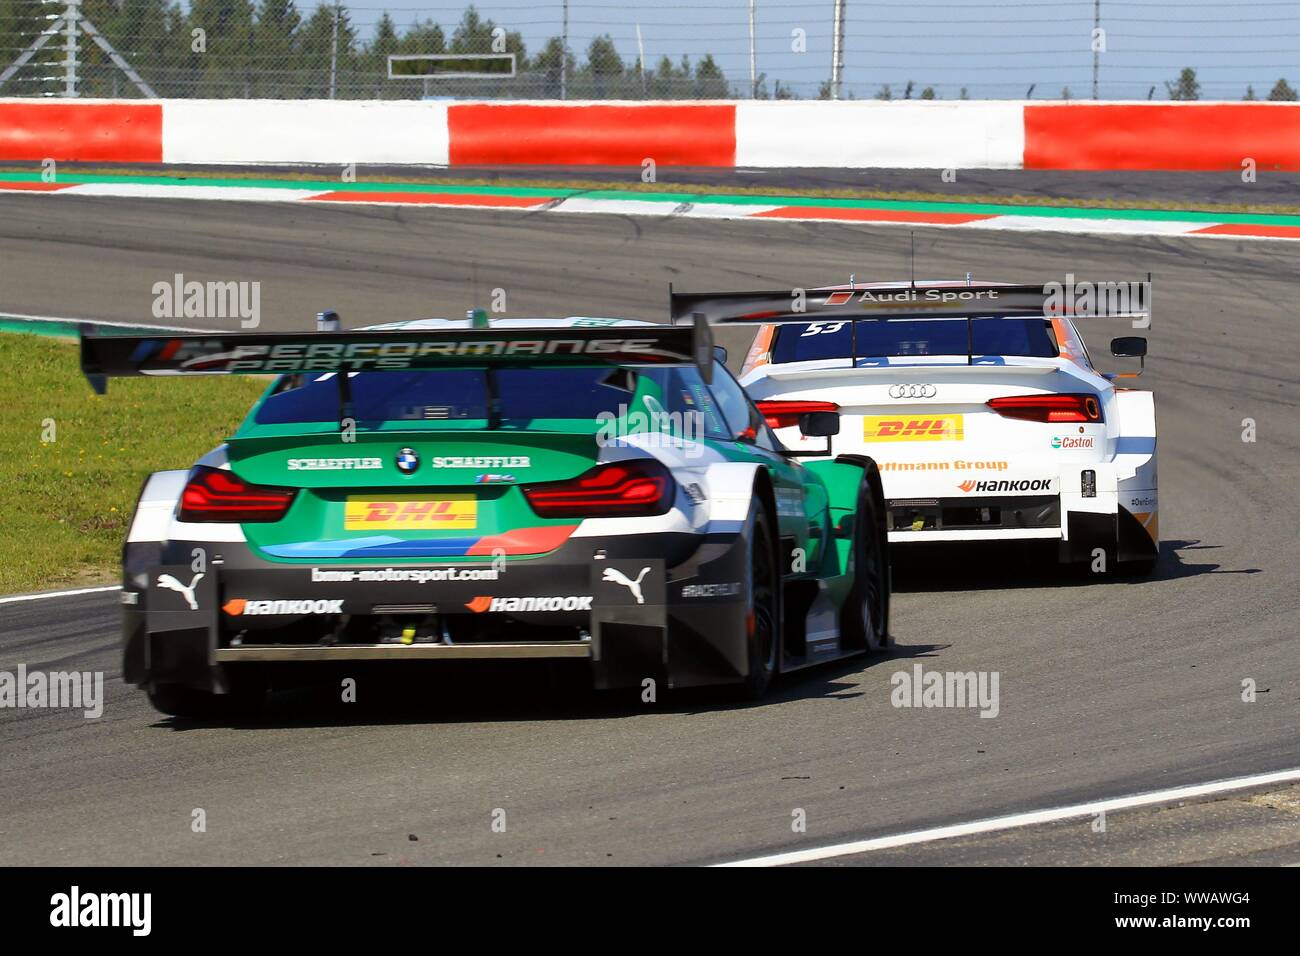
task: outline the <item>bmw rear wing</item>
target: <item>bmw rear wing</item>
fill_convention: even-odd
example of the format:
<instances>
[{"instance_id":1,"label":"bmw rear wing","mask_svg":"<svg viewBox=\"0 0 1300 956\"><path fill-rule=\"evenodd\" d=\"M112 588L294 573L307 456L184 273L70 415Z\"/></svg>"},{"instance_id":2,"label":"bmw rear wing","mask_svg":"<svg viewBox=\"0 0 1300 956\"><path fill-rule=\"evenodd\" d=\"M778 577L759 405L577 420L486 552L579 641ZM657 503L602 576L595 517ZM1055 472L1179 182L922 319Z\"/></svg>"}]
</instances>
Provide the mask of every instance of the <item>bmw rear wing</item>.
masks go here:
<instances>
[{"instance_id":1,"label":"bmw rear wing","mask_svg":"<svg viewBox=\"0 0 1300 956\"><path fill-rule=\"evenodd\" d=\"M670 314L673 322L701 313L712 323L734 325L801 324L820 320L962 318L1086 317L1145 319L1150 319L1150 279L1145 282L1076 283L1072 278L1066 283L1048 283L1041 285L927 285L890 288L816 289L787 289L776 291L705 293L670 293Z\"/></svg>"},{"instance_id":2,"label":"bmw rear wing","mask_svg":"<svg viewBox=\"0 0 1300 956\"><path fill-rule=\"evenodd\" d=\"M81 370L97 394L105 393L108 377L250 374L270 375L311 372L408 371L471 366L503 367L607 364L630 367L694 365L708 382L712 378L713 344L709 325L701 316L684 325L513 328L265 333L259 332L132 335L99 335L93 325L85 324L80 329Z\"/></svg>"}]
</instances>

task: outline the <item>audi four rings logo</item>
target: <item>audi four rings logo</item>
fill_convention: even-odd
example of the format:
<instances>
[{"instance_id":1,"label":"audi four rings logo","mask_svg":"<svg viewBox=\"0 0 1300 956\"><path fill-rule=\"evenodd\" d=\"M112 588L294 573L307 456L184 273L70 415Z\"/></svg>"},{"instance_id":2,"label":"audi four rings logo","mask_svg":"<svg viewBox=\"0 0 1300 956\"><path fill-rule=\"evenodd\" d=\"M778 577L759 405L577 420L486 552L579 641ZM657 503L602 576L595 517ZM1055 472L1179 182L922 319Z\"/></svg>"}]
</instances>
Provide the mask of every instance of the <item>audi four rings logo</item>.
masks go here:
<instances>
[{"instance_id":1,"label":"audi four rings logo","mask_svg":"<svg viewBox=\"0 0 1300 956\"><path fill-rule=\"evenodd\" d=\"M936 396L936 387L929 384L897 384L890 386L888 395L892 398L899 399L931 398Z\"/></svg>"}]
</instances>

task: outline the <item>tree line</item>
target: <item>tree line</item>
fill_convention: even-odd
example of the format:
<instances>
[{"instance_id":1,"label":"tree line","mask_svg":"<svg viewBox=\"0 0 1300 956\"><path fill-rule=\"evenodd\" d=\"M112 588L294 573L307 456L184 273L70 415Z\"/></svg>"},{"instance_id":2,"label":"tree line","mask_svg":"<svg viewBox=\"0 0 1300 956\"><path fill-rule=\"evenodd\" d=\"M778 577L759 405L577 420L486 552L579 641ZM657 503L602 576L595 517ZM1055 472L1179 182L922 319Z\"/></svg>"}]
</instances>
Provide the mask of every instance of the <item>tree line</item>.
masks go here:
<instances>
[{"instance_id":1,"label":"tree line","mask_svg":"<svg viewBox=\"0 0 1300 956\"><path fill-rule=\"evenodd\" d=\"M187 9L177 0L82 0L83 12L160 96L276 98L410 98L423 95L486 98L558 98L562 91L572 99L709 99L751 95L750 89L732 88L710 53L693 63L685 55L676 63L666 56L642 70L636 61L625 62L608 33L590 40L581 59L555 35L530 54L519 31L507 30L469 6L450 31L426 17L402 27L385 11L369 38L362 38L346 5L322 3L306 14L291 0L191 0ZM388 79L389 55L515 53L517 76L488 79ZM51 6L41 0L6 0L0 8L0 69L9 63L48 25ZM63 44L61 35L52 40L37 57L0 91L0 95L58 94L62 90ZM102 51L84 35L80 41L79 92L82 96L131 96L136 92ZM1188 67L1164 87L1170 100L1200 100L1202 90L1194 69ZM877 99L935 99L933 86L918 91L910 80L900 92L885 84L876 94ZM754 94L761 98L794 99L791 88L777 80L769 94L765 75L759 77ZM1264 98L1273 101L1296 101L1297 92L1281 78ZM830 98L830 81L822 83L817 97ZM1248 101L1260 99L1251 85L1243 98ZM1074 98L1067 86L1060 98Z\"/></svg>"},{"instance_id":2,"label":"tree line","mask_svg":"<svg viewBox=\"0 0 1300 956\"><path fill-rule=\"evenodd\" d=\"M346 5L321 3L305 14L290 0L192 0L187 10L174 0L83 0L82 11L160 96L286 98L340 97L363 98L408 98L421 95L548 98L560 96L562 65L567 59L566 94L571 98L727 98L733 93L711 53L692 63L687 56L676 62L664 56L641 72L637 63L625 63L608 34L591 39L581 60L554 35L531 55L518 31L505 30L470 6L451 30L427 18L402 27L385 11L370 38L362 38ZM505 52L516 54L516 77L493 79L388 79L388 56L395 54L484 54ZM0 11L0 68L9 63L45 28L50 8L39 0L9 0ZM80 43L79 90L82 96L134 95L133 89L104 53L84 35ZM0 95L55 93L60 90L64 56L61 37L52 40Z\"/></svg>"}]
</instances>

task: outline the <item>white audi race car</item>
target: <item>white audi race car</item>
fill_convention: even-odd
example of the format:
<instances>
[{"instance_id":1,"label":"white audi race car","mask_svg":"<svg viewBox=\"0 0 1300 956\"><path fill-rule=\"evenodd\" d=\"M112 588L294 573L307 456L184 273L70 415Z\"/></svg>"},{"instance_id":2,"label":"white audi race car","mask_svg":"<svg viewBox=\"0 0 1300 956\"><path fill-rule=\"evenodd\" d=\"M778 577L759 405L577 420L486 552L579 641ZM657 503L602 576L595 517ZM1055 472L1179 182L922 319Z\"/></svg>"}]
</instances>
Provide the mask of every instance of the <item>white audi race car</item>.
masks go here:
<instances>
[{"instance_id":1,"label":"white audi race car","mask_svg":"<svg viewBox=\"0 0 1300 956\"><path fill-rule=\"evenodd\" d=\"M759 328L739 378L785 446L804 454L823 447L827 456L869 453L882 470L891 545L933 542L1056 541L1061 562L1087 562L1095 569L1142 575L1152 570L1159 553L1155 406L1152 392L1119 385L1141 373L1103 374L1095 368L1076 323L1082 316L1150 318L1145 305L1092 303L1082 310L1042 287L967 282L875 283L767 293L674 294L673 319L702 314L715 323L754 324ZM842 425L830 439L800 434L800 415L834 411ZM1112 355L1145 359L1146 339L1128 336L1111 342Z\"/></svg>"}]
</instances>

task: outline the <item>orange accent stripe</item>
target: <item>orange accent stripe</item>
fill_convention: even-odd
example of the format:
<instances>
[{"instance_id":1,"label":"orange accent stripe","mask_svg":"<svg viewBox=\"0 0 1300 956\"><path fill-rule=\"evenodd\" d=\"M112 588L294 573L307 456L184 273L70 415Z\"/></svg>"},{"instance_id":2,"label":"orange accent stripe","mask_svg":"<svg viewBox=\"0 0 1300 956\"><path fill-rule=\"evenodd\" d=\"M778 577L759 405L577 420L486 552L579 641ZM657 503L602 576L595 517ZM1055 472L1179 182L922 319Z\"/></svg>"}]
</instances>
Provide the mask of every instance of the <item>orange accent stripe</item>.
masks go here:
<instances>
[{"instance_id":1,"label":"orange accent stripe","mask_svg":"<svg viewBox=\"0 0 1300 956\"><path fill-rule=\"evenodd\" d=\"M1243 159L1252 158L1260 171L1300 171L1300 105L1262 104L1172 104L1098 105L1081 104L1028 106L1024 107L1024 168L1063 170L1175 170L1188 171L1241 170Z\"/></svg>"},{"instance_id":2,"label":"orange accent stripe","mask_svg":"<svg viewBox=\"0 0 1300 956\"><path fill-rule=\"evenodd\" d=\"M1133 513L1133 517L1141 524L1153 541L1158 542L1158 512L1154 511L1145 513Z\"/></svg>"},{"instance_id":3,"label":"orange accent stripe","mask_svg":"<svg viewBox=\"0 0 1300 956\"><path fill-rule=\"evenodd\" d=\"M1257 236L1300 239L1300 226L1272 225L1233 223L1215 225L1194 230L1189 234L1244 236Z\"/></svg>"},{"instance_id":4,"label":"orange accent stripe","mask_svg":"<svg viewBox=\"0 0 1300 956\"><path fill-rule=\"evenodd\" d=\"M1081 364L1080 358L1074 346L1073 338L1061 318L1051 318L1050 323L1057 340L1061 356L1070 360L1077 364Z\"/></svg>"},{"instance_id":5,"label":"orange accent stripe","mask_svg":"<svg viewBox=\"0 0 1300 956\"><path fill-rule=\"evenodd\" d=\"M962 224L994 218L993 215L946 212L924 212L904 210L843 207L786 206L753 214L750 218L819 219L876 222L924 223L935 224Z\"/></svg>"},{"instance_id":6,"label":"orange accent stripe","mask_svg":"<svg viewBox=\"0 0 1300 956\"><path fill-rule=\"evenodd\" d=\"M69 188L73 184L63 183L28 182L0 182L0 190L47 192L57 191Z\"/></svg>"},{"instance_id":7,"label":"orange accent stripe","mask_svg":"<svg viewBox=\"0 0 1300 956\"><path fill-rule=\"evenodd\" d=\"M736 142L734 105L606 105L572 106L493 104L454 104L448 107L449 153L450 165L492 165L496 164L640 166L649 157L661 166L735 166Z\"/></svg>"},{"instance_id":8,"label":"orange accent stripe","mask_svg":"<svg viewBox=\"0 0 1300 956\"><path fill-rule=\"evenodd\" d=\"M34 161L49 159L61 161L162 162L162 106L158 104L130 104L20 103L0 103L0 159Z\"/></svg>"},{"instance_id":9,"label":"orange accent stripe","mask_svg":"<svg viewBox=\"0 0 1300 956\"><path fill-rule=\"evenodd\" d=\"M313 201L370 203L401 203L464 206L530 208L554 201L554 197L522 197L498 195L386 191L334 191L307 198Z\"/></svg>"},{"instance_id":10,"label":"orange accent stripe","mask_svg":"<svg viewBox=\"0 0 1300 956\"><path fill-rule=\"evenodd\" d=\"M772 325L764 325L759 328L754 341L746 356L741 372L742 377L753 369L768 363L776 326Z\"/></svg>"},{"instance_id":11,"label":"orange accent stripe","mask_svg":"<svg viewBox=\"0 0 1300 956\"><path fill-rule=\"evenodd\" d=\"M507 554L538 554L554 550L568 540L579 525L566 525L562 526L543 526L514 530L502 534L483 537L466 551L466 556L491 556L496 548Z\"/></svg>"}]
</instances>

